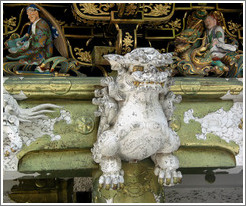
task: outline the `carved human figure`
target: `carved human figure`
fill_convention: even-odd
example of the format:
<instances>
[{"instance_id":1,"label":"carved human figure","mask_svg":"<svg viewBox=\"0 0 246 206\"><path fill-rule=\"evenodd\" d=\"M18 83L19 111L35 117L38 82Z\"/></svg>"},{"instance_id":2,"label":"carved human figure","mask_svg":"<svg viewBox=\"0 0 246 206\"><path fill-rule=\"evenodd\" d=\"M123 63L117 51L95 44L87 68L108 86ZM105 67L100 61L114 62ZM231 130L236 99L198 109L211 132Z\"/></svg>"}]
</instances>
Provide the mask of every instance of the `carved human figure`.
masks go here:
<instances>
[{"instance_id":1,"label":"carved human figure","mask_svg":"<svg viewBox=\"0 0 246 206\"><path fill-rule=\"evenodd\" d=\"M210 51L212 59L212 66L214 66L214 71L218 70L225 71L229 71L229 68L220 60L229 52L235 52L237 49L237 45L226 44L225 41L225 36L223 28L219 25L219 18L221 18L219 12L213 12L208 15L204 21L206 29L207 29L206 34L207 32L207 47Z\"/></svg>"},{"instance_id":2,"label":"carved human figure","mask_svg":"<svg viewBox=\"0 0 246 206\"><path fill-rule=\"evenodd\" d=\"M5 44L11 54L5 57L9 60L19 60L20 63L31 65L37 65L36 71L43 72L49 68L40 66L42 62L49 58L53 55L53 41L51 27L43 18L40 18L39 9L33 4L32 4L26 8L27 16L30 21L30 25L28 29L28 33L25 34L22 38L12 39L8 40Z\"/></svg>"},{"instance_id":3,"label":"carved human figure","mask_svg":"<svg viewBox=\"0 0 246 206\"><path fill-rule=\"evenodd\" d=\"M92 151L95 162L99 163L103 172L102 176L99 179L100 186L107 189L121 187L124 181L124 173L121 169L121 160L132 162L140 161L151 156L155 164L155 173L158 177L160 183L166 185L173 185L179 183L182 177L181 173L177 170L179 166L178 158L171 154L179 148L180 143L178 135L169 127L168 122L173 112L174 107L172 102L179 102L174 94L169 93L169 87L171 83L171 73L166 67L162 72L156 68L172 63L172 54L161 54L153 48L140 48L134 50L124 56L112 54L103 56L110 62L112 70L117 70L118 75L115 79L111 77L107 77L102 80L101 84L104 88L101 90L96 90L96 96L98 97L93 99L93 103L99 106L99 111L96 113L101 115L103 123L109 125L105 128L100 122L98 137L97 141L94 145Z\"/></svg>"}]
</instances>

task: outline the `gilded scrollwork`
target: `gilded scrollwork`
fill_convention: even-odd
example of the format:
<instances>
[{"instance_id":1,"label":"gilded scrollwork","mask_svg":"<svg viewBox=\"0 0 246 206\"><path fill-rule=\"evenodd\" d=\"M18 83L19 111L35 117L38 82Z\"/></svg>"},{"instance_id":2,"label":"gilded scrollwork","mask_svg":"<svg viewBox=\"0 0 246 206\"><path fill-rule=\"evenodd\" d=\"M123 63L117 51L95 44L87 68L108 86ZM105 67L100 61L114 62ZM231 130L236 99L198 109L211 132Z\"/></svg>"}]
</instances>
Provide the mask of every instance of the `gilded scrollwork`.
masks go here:
<instances>
[{"instance_id":1,"label":"gilded scrollwork","mask_svg":"<svg viewBox=\"0 0 246 206\"><path fill-rule=\"evenodd\" d=\"M12 30L14 29L15 26L16 28L16 22L17 18L12 16L11 17L11 18L3 20L3 24L6 29L9 30L7 29Z\"/></svg>"},{"instance_id":2,"label":"gilded scrollwork","mask_svg":"<svg viewBox=\"0 0 246 206\"><path fill-rule=\"evenodd\" d=\"M115 4L114 3L110 3L102 4L104 3L99 4L93 3L81 3L79 4L80 10L84 13L85 13L93 15L109 15L109 9L113 7L114 7Z\"/></svg>"},{"instance_id":3,"label":"gilded scrollwork","mask_svg":"<svg viewBox=\"0 0 246 206\"><path fill-rule=\"evenodd\" d=\"M236 23L232 22L232 20L228 22L228 28L232 34L234 34L239 30L241 29L241 25Z\"/></svg>"},{"instance_id":4,"label":"gilded scrollwork","mask_svg":"<svg viewBox=\"0 0 246 206\"><path fill-rule=\"evenodd\" d=\"M79 56L79 57L76 58L80 60L83 62L91 62L92 60L91 53L87 51L83 51L85 50L82 48L81 49L77 47L73 49L75 50L73 51L77 52L75 54Z\"/></svg>"},{"instance_id":5,"label":"gilded scrollwork","mask_svg":"<svg viewBox=\"0 0 246 206\"><path fill-rule=\"evenodd\" d=\"M133 42L134 42L133 38L130 34L129 32L124 33L126 34L124 39L123 40L123 48L122 48L124 52L125 53L129 52L133 49L130 48L133 46Z\"/></svg>"},{"instance_id":6,"label":"gilded scrollwork","mask_svg":"<svg viewBox=\"0 0 246 206\"><path fill-rule=\"evenodd\" d=\"M156 17L166 15L171 12L171 5L170 3L160 4L155 4L151 3L147 5L145 3L144 8L144 12L147 13L148 16L152 16Z\"/></svg>"}]
</instances>

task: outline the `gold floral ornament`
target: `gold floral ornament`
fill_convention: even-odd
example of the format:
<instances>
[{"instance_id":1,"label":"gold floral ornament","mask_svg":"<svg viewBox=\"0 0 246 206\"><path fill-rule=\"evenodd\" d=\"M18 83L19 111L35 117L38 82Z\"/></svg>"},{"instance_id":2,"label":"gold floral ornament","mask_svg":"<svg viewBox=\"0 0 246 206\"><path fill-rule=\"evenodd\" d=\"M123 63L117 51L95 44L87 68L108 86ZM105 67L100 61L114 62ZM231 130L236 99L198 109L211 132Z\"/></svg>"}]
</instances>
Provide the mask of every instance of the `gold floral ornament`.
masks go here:
<instances>
[{"instance_id":1,"label":"gold floral ornament","mask_svg":"<svg viewBox=\"0 0 246 206\"><path fill-rule=\"evenodd\" d=\"M232 20L228 22L228 28L232 34L234 34L239 30L241 29L241 25L236 23L232 22Z\"/></svg>"},{"instance_id":2,"label":"gold floral ornament","mask_svg":"<svg viewBox=\"0 0 246 206\"><path fill-rule=\"evenodd\" d=\"M175 21L172 21L165 25L166 28L171 28L177 30L175 31L179 31L179 30L181 27L181 20L177 18L176 19Z\"/></svg>"},{"instance_id":3,"label":"gold floral ornament","mask_svg":"<svg viewBox=\"0 0 246 206\"><path fill-rule=\"evenodd\" d=\"M160 4L154 4L150 3L152 4L146 5L144 7L144 12L145 12L148 13L148 17L149 16L158 16L167 15L170 11L171 7L170 3ZM149 14L148 12L148 9L150 9L150 10Z\"/></svg>"},{"instance_id":4,"label":"gold floral ornament","mask_svg":"<svg viewBox=\"0 0 246 206\"><path fill-rule=\"evenodd\" d=\"M126 15L131 16L129 15L134 15L136 12L137 6L134 4L129 4L126 9Z\"/></svg>"},{"instance_id":5,"label":"gold floral ornament","mask_svg":"<svg viewBox=\"0 0 246 206\"><path fill-rule=\"evenodd\" d=\"M124 53L127 53L131 51L131 46L133 46L132 42L133 43L132 37L133 38L128 31L127 33L126 31L125 39L124 37L123 44L123 49Z\"/></svg>"},{"instance_id":6,"label":"gold floral ornament","mask_svg":"<svg viewBox=\"0 0 246 206\"><path fill-rule=\"evenodd\" d=\"M90 52L86 51L82 51L84 50L83 48L79 49L77 46L75 49L74 47L74 51L77 53L74 53L80 57L76 58L80 60L83 62L90 62L90 63L92 62L92 58Z\"/></svg>"},{"instance_id":7,"label":"gold floral ornament","mask_svg":"<svg viewBox=\"0 0 246 206\"><path fill-rule=\"evenodd\" d=\"M84 13L90 14L93 15L108 15L109 13L109 9L113 7L116 4L112 3L103 4L87 3L81 3L78 5L82 8L79 9Z\"/></svg>"},{"instance_id":8,"label":"gold floral ornament","mask_svg":"<svg viewBox=\"0 0 246 206\"><path fill-rule=\"evenodd\" d=\"M16 25L16 19L18 18L11 16L11 18L9 19L3 20L4 27L8 30L8 29L13 30Z\"/></svg>"}]
</instances>

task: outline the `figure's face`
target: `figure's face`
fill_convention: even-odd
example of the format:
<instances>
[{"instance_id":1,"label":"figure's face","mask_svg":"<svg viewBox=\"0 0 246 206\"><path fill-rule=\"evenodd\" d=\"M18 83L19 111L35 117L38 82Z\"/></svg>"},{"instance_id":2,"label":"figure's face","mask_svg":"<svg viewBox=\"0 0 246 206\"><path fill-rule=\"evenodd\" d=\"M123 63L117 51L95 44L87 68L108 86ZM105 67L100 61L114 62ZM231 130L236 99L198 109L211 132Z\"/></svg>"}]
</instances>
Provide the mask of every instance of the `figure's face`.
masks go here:
<instances>
[{"instance_id":1,"label":"figure's face","mask_svg":"<svg viewBox=\"0 0 246 206\"><path fill-rule=\"evenodd\" d=\"M28 18L32 24L34 22L38 19L39 19L39 15L38 11L32 8L29 8L27 11Z\"/></svg>"},{"instance_id":2,"label":"figure's face","mask_svg":"<svg viewBox=\"0 0 246 206\"><path fill-rule=\"evenodd\" d=\"M205 22L205 27L208 29L210 29L214 27L215 25L216 27L217 21L216 23L216 19L212 18L214 17L209 16L205 19L204 24Z\"/></svg>"}]
</instances>

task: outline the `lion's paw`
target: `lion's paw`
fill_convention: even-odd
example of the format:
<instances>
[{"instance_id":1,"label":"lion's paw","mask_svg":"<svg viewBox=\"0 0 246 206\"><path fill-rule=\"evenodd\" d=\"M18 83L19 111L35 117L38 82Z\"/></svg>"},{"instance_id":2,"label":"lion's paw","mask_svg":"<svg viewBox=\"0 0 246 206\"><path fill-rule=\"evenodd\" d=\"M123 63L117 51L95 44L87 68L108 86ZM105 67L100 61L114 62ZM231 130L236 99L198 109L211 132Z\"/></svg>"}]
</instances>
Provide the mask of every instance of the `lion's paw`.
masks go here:
<instances>
[{"instance_id":1,"label":"lion's paw","mask_svg":"<svg viewBox=\"0 0 246 206\"><path fill-rule=\"evenodd\" d=\"M124 186L124 172L123 170L119 170L121 171L110 173L102 173L104 174L100 176L99 181L99 189L105 188L106 190L113 189L115 190L119 188L123 188Z\"/></svg>"},{"instance_id":2,"label":"lion's paw","mask_svg":"<svg viewBox=\"0 0 246 206\"><path fill-rule=\"evenodd\" d=\"M168 186L173 186L177 184L181 183L182 179L182 175L180 171L165 169L161 169L160 167L156 167L154 171L155 175L158 176L158 181L161 185Z\"/></svg>"}]
</instances>

